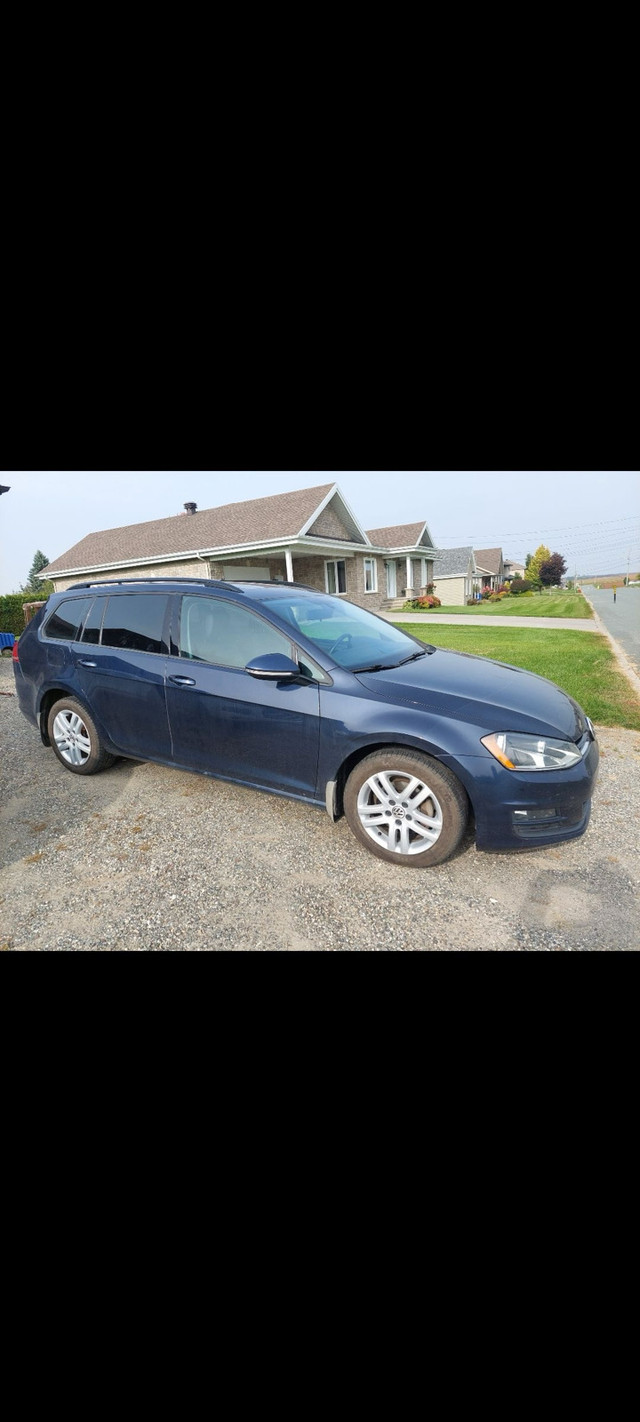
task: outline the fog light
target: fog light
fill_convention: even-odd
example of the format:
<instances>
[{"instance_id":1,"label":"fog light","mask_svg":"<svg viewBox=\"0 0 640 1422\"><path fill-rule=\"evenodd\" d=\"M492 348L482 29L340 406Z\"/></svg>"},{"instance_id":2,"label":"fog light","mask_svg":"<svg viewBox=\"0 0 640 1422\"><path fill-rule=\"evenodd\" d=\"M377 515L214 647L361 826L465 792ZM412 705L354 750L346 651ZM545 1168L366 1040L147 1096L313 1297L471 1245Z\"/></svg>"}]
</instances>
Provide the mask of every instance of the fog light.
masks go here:
<instances>
[{"instance_id":1,"label":"fog light","mask_svg":"<svg viewBox=\"0 0 640 1422\"><path fill-rule=\"evenodd\" d=\"M513 811L513 816L518 818L525 819L529 822L550 820L556 818L557 812L555 808L544 808L542 809L518 810Z\"/></svg>"}]
</instances>

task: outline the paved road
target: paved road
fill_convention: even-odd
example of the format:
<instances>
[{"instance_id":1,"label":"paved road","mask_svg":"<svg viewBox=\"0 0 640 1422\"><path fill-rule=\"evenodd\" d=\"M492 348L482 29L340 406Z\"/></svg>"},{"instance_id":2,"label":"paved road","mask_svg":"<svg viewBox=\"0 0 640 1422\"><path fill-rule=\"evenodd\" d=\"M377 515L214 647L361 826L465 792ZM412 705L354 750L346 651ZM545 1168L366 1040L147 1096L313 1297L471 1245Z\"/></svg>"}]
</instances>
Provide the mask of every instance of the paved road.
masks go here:
<instances>
[{"instance_id":1,"label":"paved road","mask_svg":"<svg viewBox=\"0 0 640 1422\"><path fill-rule=\"evenodd\" d=\"M606 628L624 650L636 669L640 672L640 588L618 588L614 604L613 590L588 587L585 591Z\"/></svg>"},{"instance_id":2,"label":"paved road","mask_svg":"<svg viewBox=\"0 0 640 1422\"><path fill-rule=\"evenodd\" d=\"M383 613L377 614L393 623L414 623L459 625L468 626L493 627L497 626L560 629L594 632L598 631L593 618L580 619L521 617L514 616L448 615L415 613Z\"/></svg>"},{"instance_id":3,"label":"paved road","mask_svg":"<svg viewBox=\"0 0 640 1422\"><path fill-rule=\"evenodd\" d=\"M103 774L84 779L67 773L18 710L10 658L0 662L0 951L296 950L331 951L612 951L640 949L640 734L629 730L601 730L598 734L602 758L590 827L583 839L540 851L490 854L477 851L470 834L452 861L429 870L407 870L378 861L357 844L344 821L333 827L325 814L301 804L155 765L121 760Z\"/></svg>"}]
</instances>

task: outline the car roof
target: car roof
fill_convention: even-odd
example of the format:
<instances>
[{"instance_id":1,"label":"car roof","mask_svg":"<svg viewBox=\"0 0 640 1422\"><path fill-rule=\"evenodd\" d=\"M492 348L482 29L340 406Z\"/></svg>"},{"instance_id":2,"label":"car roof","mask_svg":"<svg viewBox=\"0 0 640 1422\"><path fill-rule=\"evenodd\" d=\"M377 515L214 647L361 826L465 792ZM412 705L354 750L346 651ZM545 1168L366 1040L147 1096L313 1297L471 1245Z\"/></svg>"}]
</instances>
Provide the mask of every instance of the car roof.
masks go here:
<instances>
[{"instance_id":1,"label":"car roof","mask_svg":"<svg viewBox=\"0 0 640 1422\"><path fill-rule=\"evenodd\" d=\"M65 596L75 592L109 593L115 591L127 591L131 592L162 588L181 591L204 589L208 592L223 593L231 589L248 596L259 591L261 596L275 597L285 595L293 589L297 592L313 594L315 596L328 596L321 591L302 584L259 581L161 577L153 578L120 579L81 582L61 591L55 596Z\"/></svg>"}]
</instances>

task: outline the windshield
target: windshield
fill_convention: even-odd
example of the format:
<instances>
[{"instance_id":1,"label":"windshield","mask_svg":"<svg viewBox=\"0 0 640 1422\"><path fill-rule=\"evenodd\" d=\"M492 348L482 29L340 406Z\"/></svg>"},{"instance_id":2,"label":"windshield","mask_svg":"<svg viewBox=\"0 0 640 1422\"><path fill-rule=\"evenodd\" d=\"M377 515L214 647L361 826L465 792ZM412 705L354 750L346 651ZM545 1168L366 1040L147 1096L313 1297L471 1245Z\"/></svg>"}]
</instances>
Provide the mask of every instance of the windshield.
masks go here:
<instances>
[{"instance_id":1,"label":"windshield","mask_svg":"<svg viewBox=\"0 0 640 1422\"><path fill-rule=\"evenodd\" d=\"M293 589L290 598L285 596L257 598L319 649L331 656L339 666L352 671L394 667L414 656L423 655L424 651L416 642L394 627L353 604L321 594L316 598L296 595Z\"/></svg>"}]
</instances>

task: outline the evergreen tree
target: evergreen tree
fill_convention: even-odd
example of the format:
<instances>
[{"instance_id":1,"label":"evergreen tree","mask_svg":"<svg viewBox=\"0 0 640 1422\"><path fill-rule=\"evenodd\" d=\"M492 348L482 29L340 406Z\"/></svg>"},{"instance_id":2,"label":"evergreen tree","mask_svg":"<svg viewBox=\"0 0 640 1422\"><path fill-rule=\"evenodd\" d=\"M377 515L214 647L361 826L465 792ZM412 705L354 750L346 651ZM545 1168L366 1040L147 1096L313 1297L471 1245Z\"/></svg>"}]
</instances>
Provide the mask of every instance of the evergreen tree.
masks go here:
<instances>
[{"instance_id":1,"label":"evergreen tree","mask_svg":"<svg viewBox=\"0 0 640 1422\"><path fill-rule=\"evenodd\" d=\"M42 582L38 580L37 574L47 567L50 560L41 550L37 550L34 557L28 576L28 578L23 591L36 594L40 592L43 586Z\"/></svg>"},{"instance_id":2,"label":"evergreen tree","mask_svg":"<svg viewBox=\"0 0 640 1422\"><path fill-rule=\"evenodd\" d=\"M529 570L533 555L531 553L527 553L525 563L525 574Z\"/></svg>"}]
</instances>

